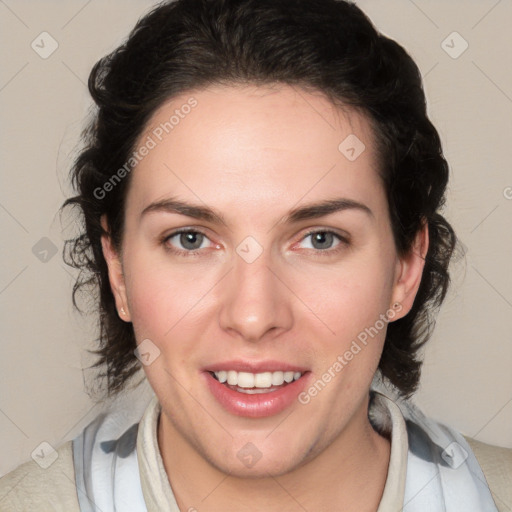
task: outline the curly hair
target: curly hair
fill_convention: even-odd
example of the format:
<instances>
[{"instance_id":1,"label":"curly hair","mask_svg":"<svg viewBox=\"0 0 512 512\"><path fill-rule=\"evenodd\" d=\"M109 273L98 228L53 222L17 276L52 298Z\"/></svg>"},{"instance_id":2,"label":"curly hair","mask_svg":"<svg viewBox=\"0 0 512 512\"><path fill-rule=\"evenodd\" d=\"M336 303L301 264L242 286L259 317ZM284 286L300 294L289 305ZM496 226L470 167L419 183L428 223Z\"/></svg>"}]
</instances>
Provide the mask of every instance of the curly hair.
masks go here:
<instances>
[{"instance_id":1,"label":"curly hair","mask_svg":"<svg viewBox=\"0 0 512 512\"><path fill-rule=\"evenodd\" d=\"M107 378L108 397L117 394L141 367L134 353L136 342L132 324L123 322L118 316L101 245L101 235L106 234L99 219L105 215L114 247L119 250L122 245L125 200L130 182L130 173L109 191L107 199L98 193L118 169L124 169L147 122L158 107L179 94L217 84L286 84L322 93L334 103L362 112L373 128L382 180L388 201L394 241L399 255L409 254L416 234L427 222L430 241L421 282L412 308L406 316L389 324L379 365L382 375L406 398L417 389L422 364L419 350L431 335L437 311L445 297L450 281L448 266L457 242L453 229L439 212L444 204L449 172L438 134L428 117L420 72L412 59L399 44L379 33L359 7L342 0L179 0L160 4L140 20L122 45L94 65L89 77L89 91L96 105L92 119L83 134L84 144L71 170L71 179L77 195L66 200L62 207L78 207L82 232L65 243L64 261L80 271L73 288L73 303L79 309L76 299L78 291L94 291L94 308L99 320L99 349L91 351L98 357L93 367L103 367L100 377Z\"/></svg>"}]
</instances>

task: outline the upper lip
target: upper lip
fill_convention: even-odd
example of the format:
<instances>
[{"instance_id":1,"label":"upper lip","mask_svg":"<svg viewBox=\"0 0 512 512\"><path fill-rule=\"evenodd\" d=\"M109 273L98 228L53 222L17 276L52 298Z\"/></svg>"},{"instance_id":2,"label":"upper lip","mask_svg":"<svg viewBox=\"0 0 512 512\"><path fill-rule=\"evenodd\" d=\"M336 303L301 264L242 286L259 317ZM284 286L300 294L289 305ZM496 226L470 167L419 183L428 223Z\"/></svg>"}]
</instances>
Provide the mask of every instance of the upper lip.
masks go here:
<instances>
[{"instance_id":1,"label":"upper lip","mask_svg":"<svg viewBox=\"0 0 512 512\"><path fill-rule=\"evenodd\" d=\"M259 373L281 371L285 372L289 371L305 373L307 369L301 366L295 365L285 362L280 362L275 360L255 361L232 360L215 363L204 367L202 371L209 371L214 372L231 370L239 372Z\"/></svg>"}]
</instances>

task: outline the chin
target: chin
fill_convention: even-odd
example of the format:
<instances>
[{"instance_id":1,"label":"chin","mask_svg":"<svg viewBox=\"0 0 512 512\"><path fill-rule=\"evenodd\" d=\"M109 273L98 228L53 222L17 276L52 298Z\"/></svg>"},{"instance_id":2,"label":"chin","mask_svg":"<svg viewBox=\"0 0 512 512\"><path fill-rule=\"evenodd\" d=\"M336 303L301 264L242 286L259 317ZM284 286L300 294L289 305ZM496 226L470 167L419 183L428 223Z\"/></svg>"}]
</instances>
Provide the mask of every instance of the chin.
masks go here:
<instances>
[{"instance_id":1,"label":"chin","mask_svg":"<svg viewBox=\"0 0 512 512\"><path fill-rule=\"evenodd\" d=\"M230 464L225 461L217 461L218 464L211 460L209 461L215 468L223 473L235 478L250 479L275 478L291 472L299 466L295 461L290 459L282 459L278 461L274 460L265 460L264 456L255 462L246 461L242 462L236 455L232 459Z\"/></svg>"},{"instance_id":2,"label":"chin","mask_svg":"<svg viewBox=\"0 0 512 512\"><path fill-rule=\"evenodd\" d=\"M306 464L308 459L313 458L317 452L311 444L297 434L297 431L288 430L280 433L279 439L269 440L269 432L261 432L259 436L252 436L252 442L248 437L233 439L229 446L213 451L211 444L207 444L202 452L202 457L207 459L212 466L223 473L234 477L248 479L255 479L273 477L278 477L291 472ZM292 439L292 443L284 441Z\"/></svg>"}]
</instances>

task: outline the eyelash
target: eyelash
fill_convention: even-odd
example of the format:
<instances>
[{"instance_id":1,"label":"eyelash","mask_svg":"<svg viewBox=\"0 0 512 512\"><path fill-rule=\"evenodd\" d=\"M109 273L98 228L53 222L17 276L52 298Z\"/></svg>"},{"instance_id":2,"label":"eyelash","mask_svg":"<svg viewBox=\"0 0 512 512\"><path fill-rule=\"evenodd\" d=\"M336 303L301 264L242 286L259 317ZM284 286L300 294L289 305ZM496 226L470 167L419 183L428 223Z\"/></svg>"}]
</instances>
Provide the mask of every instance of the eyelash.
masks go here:
<instances>
[{"instance_id":1,"label":"eyelash","mask_svg":"<svg viewBox=\"0 0 512 512\"><path fill-rule=\"evenodd\" d=\"M190 251L177 249L174 247L169 245L168 241L178 235L189 233L198 234L203 236L209 240L208 236L200 230L192 229L181 229L168 235L166 235L161 239L161 243L164 247L166 251L186 257L195 257L200 255L201 249L192 250ZM300 241L301 242L308 237L319 233L328 234L332 234L340 243L333 249L319 250L311 249L316 253L315 256L321 257L336 254L350 245L350 240L334 231L325 229L311 230L303 236Z\"/></svg>"}]
</instances>

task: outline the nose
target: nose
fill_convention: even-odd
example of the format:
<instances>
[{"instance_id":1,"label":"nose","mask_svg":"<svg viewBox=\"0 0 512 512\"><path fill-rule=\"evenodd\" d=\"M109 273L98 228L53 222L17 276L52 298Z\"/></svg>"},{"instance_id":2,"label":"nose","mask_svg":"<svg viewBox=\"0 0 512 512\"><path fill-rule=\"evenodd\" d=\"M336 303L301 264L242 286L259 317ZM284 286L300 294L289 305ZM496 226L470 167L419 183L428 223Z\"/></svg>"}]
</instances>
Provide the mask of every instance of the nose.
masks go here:
<instances>
[{"instance_id":1,"label":"nose","mask_svg":"<svg viewBox=\"0 0 512 512\"><path fill-rule=\"evenodd\" d=\"M269 337L273 338L291 328L293 324L293 318L290 292L281 279L276 269L272 268L271 263L264 252L257 260L249 263L235 253L234 258L234 267L226 277L227 281L223 288L219 318L221 328L233 335L250 342L257 342Z\"/></svg>"}]
</instances>

